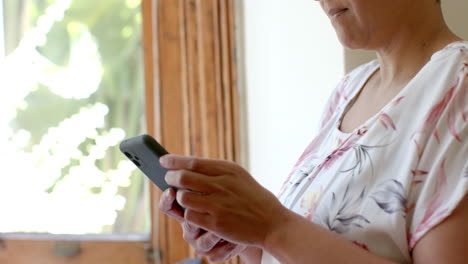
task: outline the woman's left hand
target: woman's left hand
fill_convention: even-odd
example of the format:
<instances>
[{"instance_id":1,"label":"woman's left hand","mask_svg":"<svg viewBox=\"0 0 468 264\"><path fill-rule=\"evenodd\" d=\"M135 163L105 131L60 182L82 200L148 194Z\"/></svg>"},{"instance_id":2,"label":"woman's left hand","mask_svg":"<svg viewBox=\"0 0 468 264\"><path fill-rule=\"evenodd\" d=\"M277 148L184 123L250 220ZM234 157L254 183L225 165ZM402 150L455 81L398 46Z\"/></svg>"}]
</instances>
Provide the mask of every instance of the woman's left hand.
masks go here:
<instances>
[{"instance_id":1,"label":"woman's left hand","mask_svg":"<svg viewBox=\"0 0 468 264\"><path fill-rule=\"evenodd\" d=\"M245 170L235 163L222 160L216 160L174 155L166 155L160 159L161 165L169 169L165 178L169 185L180 188L177 192L177 202L186 209L184 217L187 221L212 232L229 241L253 246L262 247L268 235L285 221L289 211L283 207L274 195L263 187Z\"/></svg>"}]
</instances>

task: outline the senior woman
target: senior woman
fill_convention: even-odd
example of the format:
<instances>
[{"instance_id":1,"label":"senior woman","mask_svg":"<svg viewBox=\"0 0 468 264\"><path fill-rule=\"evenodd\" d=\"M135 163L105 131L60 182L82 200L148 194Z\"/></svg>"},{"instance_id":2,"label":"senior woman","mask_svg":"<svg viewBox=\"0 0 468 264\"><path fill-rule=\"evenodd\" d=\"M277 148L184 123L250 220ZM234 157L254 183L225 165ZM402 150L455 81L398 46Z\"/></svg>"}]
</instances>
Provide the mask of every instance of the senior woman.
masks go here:
<instances>
[{"instance_id":1,"label":"senior woman","mask_svg":"<svg viewBox=\"0 0 468 264\"><path fill-rule=\"evenodd\" d=\"M438 0L319 0L321 6L330 19L342 44L353 49L375 50L379 58L356 69L342 80L332 95L324 111L318 134L302 155L282 188L278 198L258 184L248 172L232 162L171 155L161 158L162 165L170 169L166 176L167 183L183 189L176 192L172 189L165 192L160 202L160 209L180 221L184 229L184 238L193 245L196 251L214 261L226 260L238 255L247 263L466 263L468 254L468 175L468 44L451 32L444 21ZM186 208L184 214L175 202Z\"/></svg>"}]
</instances>

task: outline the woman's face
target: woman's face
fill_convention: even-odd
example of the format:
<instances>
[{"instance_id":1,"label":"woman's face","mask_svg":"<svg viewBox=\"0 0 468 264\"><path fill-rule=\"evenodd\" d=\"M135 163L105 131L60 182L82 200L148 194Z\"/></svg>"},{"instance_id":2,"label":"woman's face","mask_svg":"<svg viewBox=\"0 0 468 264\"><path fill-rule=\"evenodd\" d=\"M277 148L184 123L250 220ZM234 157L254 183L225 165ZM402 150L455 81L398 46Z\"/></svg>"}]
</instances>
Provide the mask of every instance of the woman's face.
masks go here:
<instances>
[{"instance_id":1,"label":"woman's face","mask_svg":"<svg viewBox=\"0 0 468 264\"><path fill-rule=\"evenodd\" d=\"M410 21L417 15L419 5L427 0L328 0L315 0L319 1L323 9L330 19L335 29L340 40L344 46L354 49L376 49L386 43L396 34L411 23Z\"/></svg>"}]
</instances>

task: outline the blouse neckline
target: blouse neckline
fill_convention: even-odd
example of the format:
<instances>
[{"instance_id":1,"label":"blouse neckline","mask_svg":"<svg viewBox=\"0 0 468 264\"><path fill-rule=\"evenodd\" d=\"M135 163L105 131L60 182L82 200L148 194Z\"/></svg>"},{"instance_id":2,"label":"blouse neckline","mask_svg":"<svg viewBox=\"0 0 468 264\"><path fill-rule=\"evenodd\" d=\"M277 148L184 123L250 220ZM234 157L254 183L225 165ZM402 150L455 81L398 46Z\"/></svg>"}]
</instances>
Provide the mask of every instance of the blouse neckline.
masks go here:
<instances>
[{"instance_id":1,"label":"blouse neckline","mask_svg":"<svg viewBox=\"0 0 468 264\"><path fill-rule=\"evenodd\" d=\"M450 49L459 47L465 47L468 45L468 41L462 41L464 40L450 43L440 50L434 53L429 60L417 73L407 84L404 88L399 91L399 93L388 102L376 113L360 125L356 127L353 131L349 132L345 132L340 129L342 121L345 115L349 110L355 102L367 83L370 79L380 68L380 66L377 60L370 62L370 68L367 73L365 78L360 81L358 86L359 88L354 91L350 99L342 109L339 113L339 117L337 121L334 125L334 129L339 135L348 137L357 133L365 128L369 128L380 115L388 109L392 105L395 100L404 96L411 85L430 63L441 59L448 55L447 51Z\"/></svg>"}]
</instances>

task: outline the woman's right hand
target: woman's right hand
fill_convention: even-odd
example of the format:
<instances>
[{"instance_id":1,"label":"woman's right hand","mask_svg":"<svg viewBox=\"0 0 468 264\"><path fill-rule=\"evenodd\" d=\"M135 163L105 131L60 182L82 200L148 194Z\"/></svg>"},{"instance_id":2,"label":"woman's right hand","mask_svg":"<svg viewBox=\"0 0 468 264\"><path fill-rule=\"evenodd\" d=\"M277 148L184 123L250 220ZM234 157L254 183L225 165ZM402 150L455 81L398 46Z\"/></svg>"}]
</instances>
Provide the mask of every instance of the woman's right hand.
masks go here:
<instances>
[{"instance_id":1,"label":"woman's right hand","mask_svg":"<svg viewBox=\"0 0 468 264\"><path fill-rule=\"evenodd\" d=\"M197 254L203 255L207 257L210 262L219 262L228 260L236 256L246 249L246 246L238 245L224 240L211 232L203 230L187 222L184 218L184 211L179 207L175 201L176 199L176 191L172 188L165 191L160 198L159 208L169 216L175 218L181 225L183 229L183 236L184 240L191 244Z\"/></svg>"}]
</instances>

